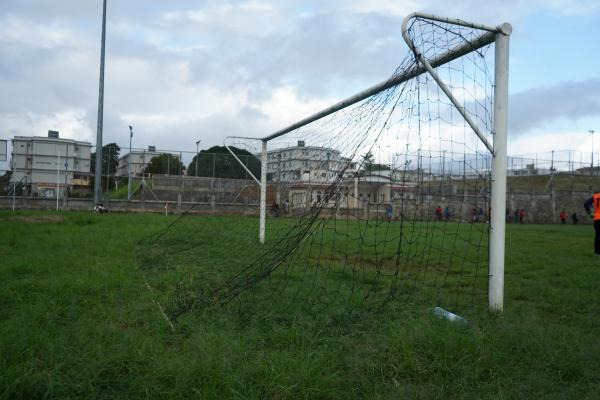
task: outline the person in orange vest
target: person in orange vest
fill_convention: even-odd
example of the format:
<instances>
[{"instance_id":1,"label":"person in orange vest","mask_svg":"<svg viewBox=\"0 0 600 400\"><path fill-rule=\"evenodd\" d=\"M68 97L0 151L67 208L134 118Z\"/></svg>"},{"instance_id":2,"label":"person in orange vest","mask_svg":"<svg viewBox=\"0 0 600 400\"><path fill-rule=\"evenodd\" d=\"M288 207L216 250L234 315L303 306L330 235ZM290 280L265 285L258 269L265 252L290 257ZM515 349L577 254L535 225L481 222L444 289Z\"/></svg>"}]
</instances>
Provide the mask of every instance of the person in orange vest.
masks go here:
<instances>
[{"instance_id":1,"label":"person in orange vest","mask_svg":"<svg viewBox=\"0 0 600 400\"><path fill-rule=\"evenodd\" d=\"M584 203L584 207L590 218L593 218L595 233L594 249L596 255L600 255L600 192L596 192ZM592 205L594 209L592 213L591 209Z\"/></svg>"}]
</instances>

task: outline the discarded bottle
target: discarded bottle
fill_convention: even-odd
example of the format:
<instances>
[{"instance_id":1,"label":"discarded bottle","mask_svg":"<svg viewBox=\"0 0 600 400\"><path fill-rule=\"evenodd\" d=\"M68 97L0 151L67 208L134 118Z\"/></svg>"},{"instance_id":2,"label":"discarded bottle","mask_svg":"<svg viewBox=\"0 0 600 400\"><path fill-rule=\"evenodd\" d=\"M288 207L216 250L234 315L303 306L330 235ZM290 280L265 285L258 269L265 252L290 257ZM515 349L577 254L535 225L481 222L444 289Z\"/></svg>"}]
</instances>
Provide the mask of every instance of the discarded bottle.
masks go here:
<instances>
[{"instance_id":1,"label":"discarded bottle","mask_svg":"<svg viewBox=\"0 0 600 400\"><path fill-rule=\"evenodd\" d=\"M463 324L468 324L468 321L464 318L451 312L444 309L436 306L433 311L435 316L449 321L458 323Z\"/></svg>"}]
</instances>

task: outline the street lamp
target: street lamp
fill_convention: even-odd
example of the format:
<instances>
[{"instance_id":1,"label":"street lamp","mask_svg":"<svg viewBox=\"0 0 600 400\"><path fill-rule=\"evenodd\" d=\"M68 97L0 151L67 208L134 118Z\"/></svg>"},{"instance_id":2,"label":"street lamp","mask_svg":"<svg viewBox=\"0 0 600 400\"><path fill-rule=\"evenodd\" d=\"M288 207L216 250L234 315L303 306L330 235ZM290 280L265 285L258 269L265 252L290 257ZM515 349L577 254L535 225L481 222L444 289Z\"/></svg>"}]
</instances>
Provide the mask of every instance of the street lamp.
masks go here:
<instances>
[{"instance_id":1,"label":"street lamp","mask_svg":"<svg viewBox=\"0 0 600 400\"><path fill-rule=\"evenodd\" d=\"M133 133L132 126L129 126L130 134L129 148L129 152L127 160L128 172L128 200L130 200L132 195L131 191L132 183L131 178L132 180L131 173L131 162L132 152L131 154L132 146L132 141Z\"/></svg>"},{"instance_id":2,"label":"street lamp","mask_svg":"<svg viewBox=\"0 0 600 400\"><path fill-rule=\"evenodd\" d=\"M196 145L197 149L196 154L195 171L195 176L198 176L198 159L199 149L199 145L201 141L202 140L198 140L197 142L196 140Z\"/></svg>"}]
</instances>

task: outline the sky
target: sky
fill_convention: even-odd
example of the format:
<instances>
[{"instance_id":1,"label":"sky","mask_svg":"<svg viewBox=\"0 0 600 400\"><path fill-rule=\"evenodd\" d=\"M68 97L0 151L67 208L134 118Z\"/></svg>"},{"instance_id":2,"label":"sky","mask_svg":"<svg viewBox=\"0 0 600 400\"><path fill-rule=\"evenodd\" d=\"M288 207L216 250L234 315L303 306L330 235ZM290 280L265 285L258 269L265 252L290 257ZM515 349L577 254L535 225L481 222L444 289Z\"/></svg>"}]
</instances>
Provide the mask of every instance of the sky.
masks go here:
<instances>
[{"instance_id":1,"label":"sky","mask_svg":"<svg viewBox=\"0 0 600 400\"><path fill-rule=\"evenodd\" d=\"M196 151L196 141L201 139L200 149L222 144L224 136L234 135L262 137L389 77L408 51L401 37L401 20L410 12L421 11L494 25L504 22L512 23L509 94L509 154L540 153L556 150L592 151L592 136L588 130L597 130L593 151L600 151L600 23L600 0L513 0L491 1L469 0L392 0L300 1L108 0L104 121L104 143L115 142L128 146L130 124L134 127L134 147L155 146L160 149ZM49 129L58 130L63 137L95 142L96 133L102 2L98 0L0 0L0 139L9 139L16 135L45 136Z\"/></svg>"}]
</instances>

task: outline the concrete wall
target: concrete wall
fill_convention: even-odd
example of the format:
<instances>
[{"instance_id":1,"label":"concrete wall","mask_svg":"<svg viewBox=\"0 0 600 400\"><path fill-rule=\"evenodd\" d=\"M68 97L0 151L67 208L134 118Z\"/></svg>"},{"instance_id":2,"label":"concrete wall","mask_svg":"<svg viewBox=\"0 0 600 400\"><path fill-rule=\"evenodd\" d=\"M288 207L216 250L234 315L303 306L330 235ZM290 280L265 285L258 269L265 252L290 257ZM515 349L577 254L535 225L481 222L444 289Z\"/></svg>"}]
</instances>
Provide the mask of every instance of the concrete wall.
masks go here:
<instances>
[{"instance_id":1,"label":"concrete wall","mask_svg":"<svg viewBox=\"0 0 600 400\"><path fill-rule=\"evenodd\" d=\"M526 223L559 223L558 215L563 208L570 215L574 212L578 213L580 223L591 223L583 208L584 201L590 197L590 193L574 191L552 191L547 194L507 193L507 204L512 216L515 209L524 208L526 212ZM165 213L165 205L169 213L186 212L227 215L258 215L259 208L257 202L243 202L239 198L235 201L221 201L209 197L208 201L195 202L166 199L155 200L148 197L146 199L136 200L110 200L106 205L113 212L154 212ZM399 218L401 213L416 219L434 219L434 209L439 205L443 208L449 207L452 214L452 220L470 221L472 208L486 208L484 199L479 197L449 196L431 196L419 201L412 199L394 202L393 213L395 218ZM360 215L364 218L368 212L369 218L386 218L386 204L368 204L366 209L325 207L320 215ZM56 210L56 199L51 199L36 197L15 197L15 209ZM59 199L59 209L66 210L92 211L94 203L92 199ZM0 196L0 209L11 209L13 205L13 198L9 196ZM308 209L293 209L289 211L296 215L307 213ZM198 186L190 191L201 190L205 186L197 181ZM195 186L188 181L189 186Z\"/></svg>"}]
</instances>

